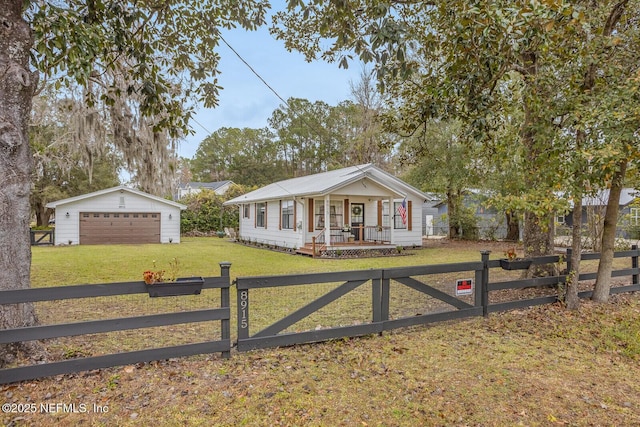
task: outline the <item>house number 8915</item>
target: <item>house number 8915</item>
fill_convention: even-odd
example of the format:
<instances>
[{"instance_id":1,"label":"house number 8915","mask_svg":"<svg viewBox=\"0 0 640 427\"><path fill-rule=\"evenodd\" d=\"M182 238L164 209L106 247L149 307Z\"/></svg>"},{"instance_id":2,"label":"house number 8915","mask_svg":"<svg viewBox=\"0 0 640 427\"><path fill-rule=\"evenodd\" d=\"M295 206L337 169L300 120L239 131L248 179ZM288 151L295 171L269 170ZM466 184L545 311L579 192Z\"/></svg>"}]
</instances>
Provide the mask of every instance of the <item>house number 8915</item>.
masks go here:
<instances>
[{"instance_id":1,"label":"house number 8915","mask_svg":"<svg viewBox=\"0 0 640 427\"><path fill-rule=\"evenodd\" d=\"M243 290L240 294L240 327L245 330L248 326L248 315L247 311L248 305L248 290Z\"/></svg>"}]
</instances>

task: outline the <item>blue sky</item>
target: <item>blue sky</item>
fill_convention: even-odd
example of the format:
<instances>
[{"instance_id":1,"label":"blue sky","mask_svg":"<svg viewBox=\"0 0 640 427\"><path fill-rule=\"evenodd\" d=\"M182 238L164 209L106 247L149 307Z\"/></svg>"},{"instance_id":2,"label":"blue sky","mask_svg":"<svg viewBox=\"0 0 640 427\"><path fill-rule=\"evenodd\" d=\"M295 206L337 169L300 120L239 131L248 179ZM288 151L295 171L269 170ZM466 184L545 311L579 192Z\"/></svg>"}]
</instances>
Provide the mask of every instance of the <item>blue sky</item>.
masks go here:
<instances>
[{"instance_id":1,"label":"blue sky","mask_svg":"<svg viewBox=\"0 0 640 427\"><path fill-rule=\"evenodd\" d=\"M363 66L357 62L352 62L347 70L338 68L338 63L329 64L321 61L307 63L301 54L289 52L285 49L283 42L275 40L269 33L267 28L263 27L257 31L249 32L239 29L222 32L224 38L283 99L294 97L306 99L312 102L320 100L332 105L351 98L350 81L358 82ZM275 94L258 79L251 71L222 41L217 49L221 57L220 66L219 84L223 89L220 94L219 105L216 109L199 108L192 124L195 134L191 135L181 142L178 154L183 157L192 158L200 142L211 133L222 127L251 128L260 128L268 126L268 119L274 110L282 104Z\"/></svg>"}]
</instances>

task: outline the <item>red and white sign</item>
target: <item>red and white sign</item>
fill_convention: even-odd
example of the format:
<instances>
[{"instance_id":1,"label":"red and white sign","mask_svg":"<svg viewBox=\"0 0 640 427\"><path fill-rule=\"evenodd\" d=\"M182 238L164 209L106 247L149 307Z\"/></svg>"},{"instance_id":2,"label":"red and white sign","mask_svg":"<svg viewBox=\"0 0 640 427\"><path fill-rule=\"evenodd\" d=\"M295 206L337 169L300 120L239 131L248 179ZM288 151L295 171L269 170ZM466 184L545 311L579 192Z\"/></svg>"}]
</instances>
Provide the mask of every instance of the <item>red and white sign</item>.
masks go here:
<instances>
[{"instance_id":1,"label":"red and white sign","mask_svg":"<svg viewBox=\"0 0 640 427\"><path fill-rule=\"evenodd\" d=\"M467 295L472 295L473 293L473 279L458 279L456 283L456 296Z\"/></svg>"}]
</instances>

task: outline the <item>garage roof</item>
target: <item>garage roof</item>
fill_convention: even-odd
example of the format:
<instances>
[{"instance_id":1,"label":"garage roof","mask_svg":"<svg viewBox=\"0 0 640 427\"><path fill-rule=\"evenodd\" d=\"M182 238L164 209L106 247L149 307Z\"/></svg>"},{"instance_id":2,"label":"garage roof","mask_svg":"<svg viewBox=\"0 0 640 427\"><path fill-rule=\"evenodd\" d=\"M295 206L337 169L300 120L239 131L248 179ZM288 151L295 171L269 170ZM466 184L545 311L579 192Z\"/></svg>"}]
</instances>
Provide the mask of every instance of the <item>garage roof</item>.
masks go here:
<instances>
[{"instance_id":1,"label":"garage roof","mask_svg":"<svg viewBox=\"0 0 640 427\"><path fill-rule=\"evenodd\" d=\"M184 205L170 200L169 200L121 185L121 186L114 187L82 195L56 201L48 203L45 207L54 209L60 206L107 194L114 192L126 192L150 199L162 203L179 208L179 209L184 210L188 207Z\"/></svg>"}]
</instances>

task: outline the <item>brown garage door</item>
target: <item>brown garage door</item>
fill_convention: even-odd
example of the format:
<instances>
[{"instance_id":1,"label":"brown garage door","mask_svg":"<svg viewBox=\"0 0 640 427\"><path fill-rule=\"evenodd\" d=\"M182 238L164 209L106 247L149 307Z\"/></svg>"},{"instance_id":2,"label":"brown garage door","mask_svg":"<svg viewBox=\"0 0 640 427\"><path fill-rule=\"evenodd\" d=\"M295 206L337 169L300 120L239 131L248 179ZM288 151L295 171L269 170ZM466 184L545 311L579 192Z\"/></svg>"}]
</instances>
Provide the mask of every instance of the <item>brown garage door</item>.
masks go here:
<instances>
[{"instance_id":1,"label":"brown garage door","mask_svg":"<svg viewBox=\"0 0 640 427\"><path fill-rule=\"evenodd\" d=\"M84 212L80 214L80 244L105 244L160 243L160 213L100 213Z\"/></svg>"}]
</instances>

